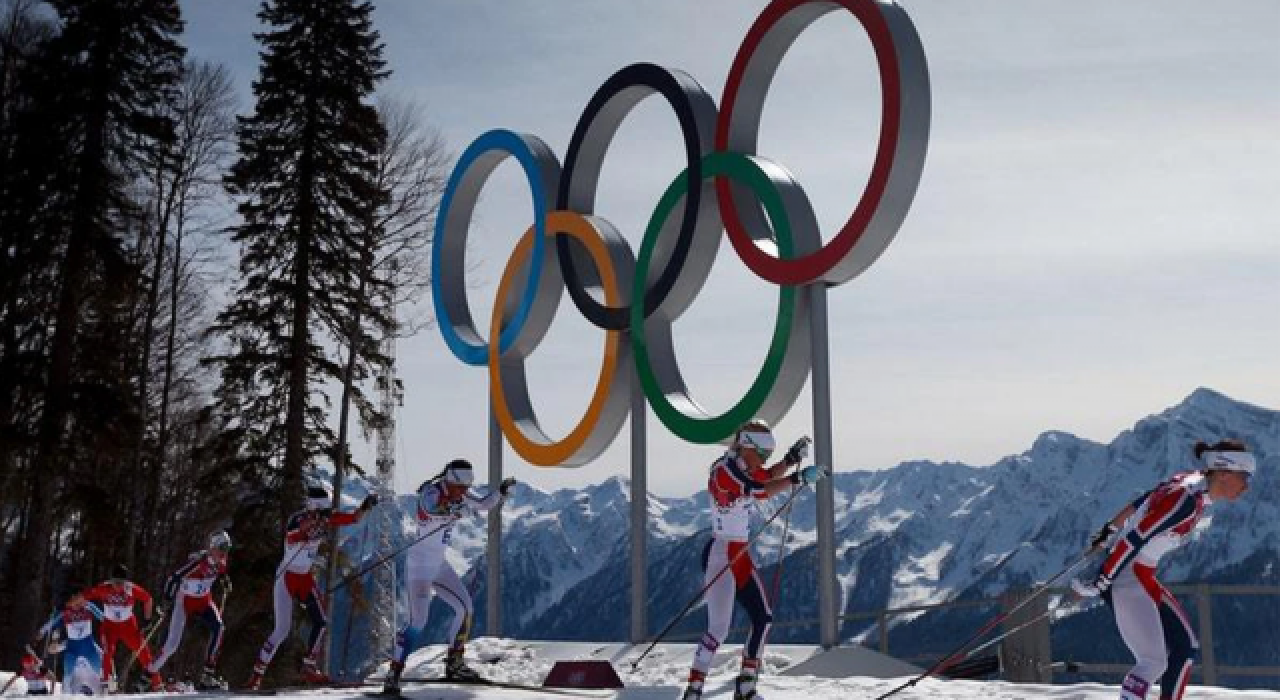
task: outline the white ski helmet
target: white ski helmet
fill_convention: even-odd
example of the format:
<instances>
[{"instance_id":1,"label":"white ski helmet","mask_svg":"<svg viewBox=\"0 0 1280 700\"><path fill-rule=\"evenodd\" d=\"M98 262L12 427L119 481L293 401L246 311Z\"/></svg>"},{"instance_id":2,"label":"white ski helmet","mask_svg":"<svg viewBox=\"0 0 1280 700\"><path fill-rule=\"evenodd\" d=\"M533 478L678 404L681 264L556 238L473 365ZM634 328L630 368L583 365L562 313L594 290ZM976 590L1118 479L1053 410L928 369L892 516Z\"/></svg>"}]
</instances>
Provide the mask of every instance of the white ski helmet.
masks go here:
<instances>
[{"instance_id":1,"label":"white ski helmet","mask_svg":"<svg viewBox=\"0 0 1280 700\"><path fill-rule=\"evenodd\" d=\"M470 462L461 458L453 460L447 464L441 475L442 481L447 484L454 485L470 486L474 482L473 468Z\"/></svg>"},{"instance_id":2,"label":"white ski helmet","mask_svg":"<svg viewBox=\"0 0 1280 700\"><path fill-rule=\"evenodd\" d=\"M308 488L306 507L307 510L322 510L331 508L332 504L332 496L327 486L321 485L313 485Z\"/></svg>"},{"instance_id":3,"label":"white ski helmet","mask_svg":"<svg viewBox=\"0 0 1280 700\"><path fill-rule=\"evenodd\" d=\"M736 453L740 453L744 448L755 449L762 459L766 459L776 448L776 442L769 424L762 420L754 420L745 424L735 434L731 448Z\"/></svg>"},{"instance_id":4,"label":"white ski helmet","mask_svg":"<svg viewBox=\"0 0 1280 700\"><path fill-rule=\"evenodd\" d=\"M232 546L232 541L228 533L224 531L219 531L210 536L208 545L208 549L224 552L228 552Z\"/></svg>"}]
</instances>

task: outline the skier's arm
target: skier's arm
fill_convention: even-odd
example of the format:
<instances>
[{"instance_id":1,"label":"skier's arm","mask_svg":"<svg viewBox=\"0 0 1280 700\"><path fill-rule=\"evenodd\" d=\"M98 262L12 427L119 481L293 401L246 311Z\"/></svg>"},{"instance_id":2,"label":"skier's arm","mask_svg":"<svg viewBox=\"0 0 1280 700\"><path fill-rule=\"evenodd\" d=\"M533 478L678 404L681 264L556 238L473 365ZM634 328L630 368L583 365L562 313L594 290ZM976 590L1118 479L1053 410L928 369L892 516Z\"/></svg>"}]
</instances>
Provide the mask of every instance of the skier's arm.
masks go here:
<instances>
[{"instance_id":1,"label":"skier's arm","mask_svg":"<svg viewBox=\"0 0 1280 700\"><path fill-rule=\"evenodd\" d=\"M482 496L478 496L469 490L464 497L464 503L466 508L477 514L484 514L496 507L500 506L506 495L499 489L490 489Z\"/></svg>"},{"instance_id":2,"label":"skier's arm","mask_svg":"<svg viewBox=\"0 0 1280 700\"><path fill-rule=\"evenodd\" d=\"M141 603L143 607L144 619L149 620L152 618L154 610L154 601L152 595L144 588L136 584L132 584L132 589L136 602Z\"/></svg>"},{"instance_id":3,"label":"skier's arm","mask_svg":"<svg viewBox=\"0 0 1280 700\"><path fill-rule=\"evenodd\" d=\"M370 493L364 500L358 508L354 511L344 513L340 512L333 513L329 518L328 523L333 526L343 526L357 524L367 512L371 510L377 504L379 499L377 495Z\"/></svg>"},{"instance_id":4,"label":"skier's arm","mask_svg":"<svg viewBox=\"0 0 1280 700\"><path fill-rule=\"evenodd\" d=\"M89 601L102 601L104 598L108 588L102 584L98 584L84 591L84 597Z\"/></svg>"},{"instance_id":5,"label":"skier's arm","mask_svg":"<svg viewBox=\"0 0 1280 700\"><path fill-rule=\"evenodd\" d=\"M173 573L166 582L164 593L167 600L172 601L176 600L179 589L183 580L199 563L202 557L198 556L193 556L185 565Z\"/></svg>"},{"instance_id":6,"label":"skier's arm","mask_svg":"<svg viewBox=\"0 0 1280 700\"><path fill-rule=\"evenodd\" d=\"M39 628L32 642L37 643L42 638L50 634L61 624L62 616L60 610L55 610L51 617Z\"/></svg>"},{"instance_id":7,"label":"skier's arm","mask_svg":"<svg viewBox=\"0 0 1280 700\"><path fill-rule=\"evenodd\" d=\"M807 436L802 436L789 448L780 461L762 471L767 473L767 477L759 480L767 482L782 478L791 468L796 467L807 457L812 440Z\"/></svg>"}]
</instances>

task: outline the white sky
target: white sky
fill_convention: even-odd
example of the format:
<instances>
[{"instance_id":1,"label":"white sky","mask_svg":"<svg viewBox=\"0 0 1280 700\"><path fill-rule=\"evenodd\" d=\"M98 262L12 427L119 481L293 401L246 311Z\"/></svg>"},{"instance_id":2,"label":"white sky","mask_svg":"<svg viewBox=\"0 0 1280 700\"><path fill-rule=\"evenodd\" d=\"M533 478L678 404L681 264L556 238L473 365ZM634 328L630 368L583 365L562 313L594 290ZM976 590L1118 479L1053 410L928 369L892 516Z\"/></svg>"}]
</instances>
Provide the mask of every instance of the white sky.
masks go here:
<instances>
[{"instance_id":1,"label":"white sky","mask_svg":"<svg viewBox=\"0 0 1280 700\"><path fill-rule=\"evenodd\" d=\"M1167 0L1107 2L909 0L904 4L922 37L932 80L933 131L919 192L896 241L867 273L830 293L836 469L875 469L918 458L985 464L1024 449L1043 430L1060 429L1102 442L1203 385L1261 406L1280 407L1280 329L1275 322L1280 283L1280 3L1267 0L1218 4ZM498 0L380 0L375 15L393 74L387 90L420 101L456 153L489 128L536 133L562 157L581 110L606 77L634 61L659 63L689 71L717 101L737 46L765 2L732 0L502 2ZM765 109L759 152L795 172L813 202L827 240L855 203L869 168L879 117L879 87L869 43L855 19L842 12L826 16L803 35L784 61ZM461 365L431 328L398 347L407 394L400 418L399 488L410 489L455 455L486 462L487 371ZM710 282L675 329L683 372L708 409L723 410L738 398L758 370L772 323L734 323L743 304L773 309L775 290L753 277L724 243ZM659 194L684 165L679 130L664 102L654 97L625 122L607 157L596 207L636 247ZM528 364L534 401L549 432L559 436L576 423L594 382L602 338L565 298L550 334ZM514 242L531 221L519 169L507 163L489 183L472 234L472 313L487 328L495 284ZM192 56L226 62L236 75L245 111L257 66L255 1L184 0ZM649 417L650 490L685 496L700 487L717 448L682 444ZM576 470L531 469L507 450L507 472L542 488L585 485L627 471L627 428L599 462ZM808 390L776 431L783 445L811 429Z\"/></svg>"}]
</instances>

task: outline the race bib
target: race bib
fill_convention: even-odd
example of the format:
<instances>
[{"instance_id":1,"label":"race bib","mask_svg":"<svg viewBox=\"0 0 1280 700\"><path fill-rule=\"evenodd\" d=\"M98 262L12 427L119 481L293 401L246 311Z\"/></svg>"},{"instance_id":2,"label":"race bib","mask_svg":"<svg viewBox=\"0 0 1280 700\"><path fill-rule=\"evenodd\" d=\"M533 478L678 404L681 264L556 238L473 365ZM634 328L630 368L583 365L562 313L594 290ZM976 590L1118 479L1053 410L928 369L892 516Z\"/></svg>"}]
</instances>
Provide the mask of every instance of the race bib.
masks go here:
<instances>
[{"instance_id":1,"label":"race bib","mask_svg":"<svg viewBox=\"0 0 1280 700\"><path fill-rule=\"evenodd\" d=\"M88 619L71 621L65 624L68 640L78 640L87 638L92 636L93 629L92 620Z\"/></svg>"},{"instance_id":2,"label":"race bib","mask_svg":"<svg viewBox=\"0 0 1280 700\"><path fill-rule=\"evenodd\" d=\"M208 595L212 589L214 579L184 579L182 586L182 591L184 595L195 597Z\"/></svg>"}]
</instances>

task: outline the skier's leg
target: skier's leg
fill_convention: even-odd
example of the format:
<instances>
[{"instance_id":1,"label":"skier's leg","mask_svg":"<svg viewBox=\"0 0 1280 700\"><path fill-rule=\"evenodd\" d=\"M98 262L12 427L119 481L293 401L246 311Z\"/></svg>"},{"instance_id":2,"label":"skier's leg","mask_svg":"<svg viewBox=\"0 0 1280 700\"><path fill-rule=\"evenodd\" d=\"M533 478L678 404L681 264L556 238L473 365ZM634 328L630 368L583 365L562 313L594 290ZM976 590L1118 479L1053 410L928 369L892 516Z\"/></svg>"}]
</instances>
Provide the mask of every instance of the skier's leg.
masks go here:
<instances>
[{"instance_id":1,"label":"skier's leg","mask_svg":"<svg viewBox=\"0 0 1280 700\"><path fill-rule=\"evenodd\" d=\"M259 675L263 674L275 655L279 645L287 636L291 627L292 621L293 600L287 586L286 579L290 574L286 573L280 576L276 577L273 588L273 601L274 623L273 631L260 650L253 670L254 674Z\"/></svg>"},{"instance_id":2,"label":"skier's leg","mask_svg":"<svg viewBox=\"0 0 1280 700\"><path fill-rule=\"evenodd\" d=\"M432 583L426 572L410 567L406 572L408 580L407 589L409 600L409 616L404 626L396 634L391 660L389 664L389 672L384 683L384 692L392 694L399 692L400 680L408 655L416 650L421 633L427 622L432 593Z\"/></svg>"},{"instance_id":3,"label":"skier's leg","mask_svg":"<svg viewBox=\"0 0 1280 700\"><path fill-rule=\"evenodd\" d=\"M179 595L173 606L173 610L170 619L166 639L160 655L147 668L149 673L157 673L175 652L179 646L185 627L186 617L185 596Z\"/></svg>"},{"instance_id":4,"label":"skier's leg","mask_svg":"<svg viewBox=\"0 0 1280 700\"><path fill-rule=\"evenodd\" d=\"M736 585L731 572L724 572L703 594L707 610L708 628L701 639L695 652L684 697L692 700L701 697L704 680L720 645L727 636L732 617L732 612ZM713 538L703 550L704 588L728 565L728 542Z\"/></svg>"},{"instance_id":5,"label":"skier's leg","mask_svg":"<svg viewBox=\"0 0 1280 700\"><path fill-rule=\"evenodd\" d=\"M118 629L123 626L104 619L100 628L103 653L102 664L102 674L101 679L104 683L108 682L113 672L114 655L117 644L120 639Z\"/></svg>"},{"instance_id":6,"label":"skier's leg","mask_svg":"<svg viewBox=\"0 0 1280 700\"><path fill-rule=\"evenodd\" d=\"M321 598L321 594L313 579L310 590L303 599L303 605L307 612L311 623L311 628L307 648L307 656L314 658L318 652L320 645L327 630L328 622L324 604Z\"/></svg>"},{"instance_id":7,"label":"skier's leg","mask_svg":"<svg viewBox=\"0 0 1280 700\"><path fill-rule=\"evenodd\" d=\"M223 639L224 627L220 612L215 603L210 601L200 614L202 620L209 630L209 639L206 652L205 669L210 670L216 668Z\"/></svg>"},{"instance_id":8,"label":"skier's leg","mask_svg":"<svg viewBox=\"0 0 1280 700\"><path fill-rule=\"evenodd\" d=\"M465 586L451 566L446 563L440 567L433 582L433 588L436 594L453 608L454 614L447 636L451 644L451 651L463 649L469 638L474 613L472 600Z\"/></svg>"},{"instance_id":9,"label":"skier's leg","mask_svg":"<svg viewBox=\"0 0 1280 700\"><path fill-rule=\"evenodd\" d=\"M432 594L432 582L428 579L422 578L411 569L407 586L409 601L409 618L398 633L392 659L403 663L409 654L416 650L419 637L427 622Z\"/></svg>"},{"instance_id":10,"label":"skier's leg","mask_svg":"<svg viewBox=\"0 0 1280 700\"><path fill-rule=\"evenodd\" d=\"M479 679L479 674L465 664L464 657L466 643L469 639L474 614L472 600L466 588L454 570L446 562L441 565L433 583L433 589L438 596L452 607L454 614L447 638L451 640L446 659L446 677L455 680L470 681Z\"/></svg>"},{"instance_id":11,"label":"skier's leg","mask_svg":"<svg viewBox=\"0 0 1280 700\"><path fill-rule=\"evenodd\" d=\"M318 667L318 655L327 627L327 617L319 590L312 576L307 574L310 586L302 598L303 605L307 612L311 622L311 628L306 655L303 660L303 673L306 680L313 683L328 682L328 677Z\"/></svg>"},{"instance_id":12,"label":"skier's leg","mask_svg":"<svg viewBox=\"0 0 1280 700\"><path fill-rule=\"evenodd\" d=\"M146 669L152 662L152 654L141 630L136 621L124 627L120 636L120 640L130 652L136 653L136 658L141 668ZM158 689L162 686L162 682L158 674L151 674L151 689Z\"/></svg>"},{"instance_id":13,"label":"skier's leg","mask_svg":"<svg viewBox=\"0 0 1280 700\"><path fill-rule=\"evenodd\" d=\"M1159 700L1181 700L1189 681L1194 659L1199 650L1199 644L1189 620L1174 596L1165 589L1159 607L1165 642L1168 650L1168 666L1160 680L1161 691Z\"/></svg>"},{"instance_id":14,"label":"skier's leg","mask_svg":"<svg viewBox=\"0 0 1280 700\"><path fill-rule=\"evenodd\" d=\"M1160 678L1167 668L1167 655L1158 607L1147 591L1135 581L1128 583L1122 578L1110 590L1110 601L1113 607L1116 623L1122 638L1135 657L1136 663L1124 680L1122 686L1121 700L1145 700L1150 687Z\"/></svg>"},{"instance_id":15,"label":"skier's leg","mask_svg":"<svg viewBox=\"0 0 1280 700\"><path fill-rule=\"evenodd\" d=\"M763 648L772 624L773 616L765 592L765 587L753 565L750 575L738 585L737 599L747 612L751 621L752 627L743 651L740 674L737 680L735 698L744 699L757 697L756 689ZM750 561L748 553L744 553L737 561Z\"/></svg>"}]
</instances>

